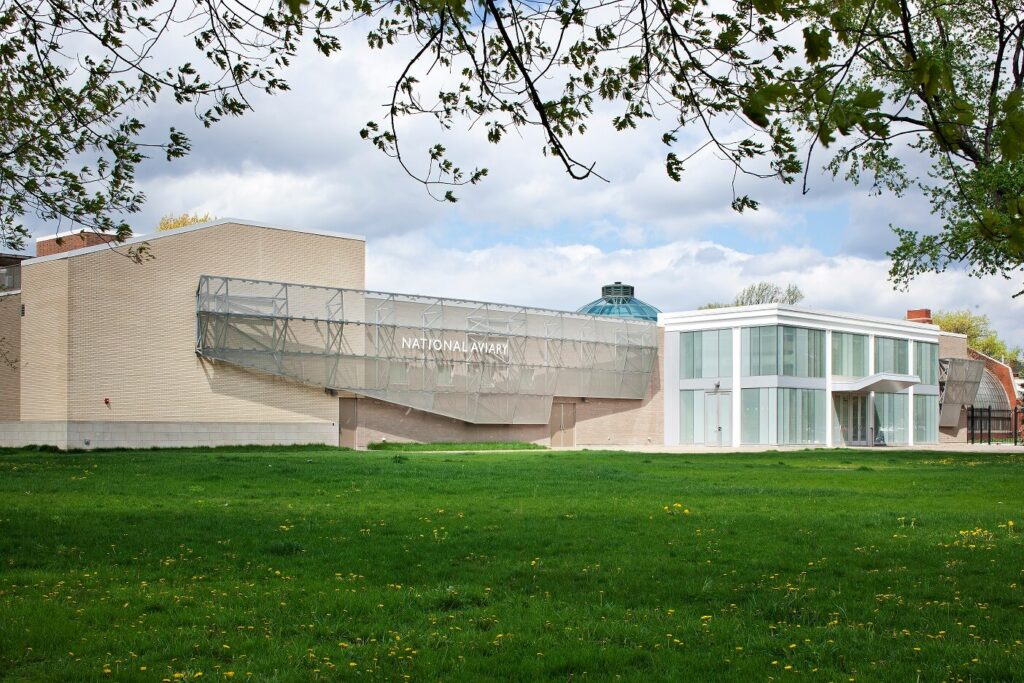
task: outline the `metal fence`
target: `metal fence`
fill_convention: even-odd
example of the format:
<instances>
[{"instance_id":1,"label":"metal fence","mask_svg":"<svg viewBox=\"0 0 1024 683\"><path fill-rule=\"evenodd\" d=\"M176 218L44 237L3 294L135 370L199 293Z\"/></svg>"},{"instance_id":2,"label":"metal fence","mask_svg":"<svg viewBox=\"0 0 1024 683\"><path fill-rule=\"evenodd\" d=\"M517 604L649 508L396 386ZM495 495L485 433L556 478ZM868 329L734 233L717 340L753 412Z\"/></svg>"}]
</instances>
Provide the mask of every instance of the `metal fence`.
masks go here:
<instances>
[{"instance_id":1,"label":"metal fence","mask_svg":"<svg viewBox=\"0 0 1024 683\"><path fill-rule=\"evenodd\" d=\"M1024 444L1024 408L1018 407L1008 410L992 409L991 407L977 408L972 406L968 410L968 442L974 444L1008 444L1019 445Z\"/></svg>"}]
</instances>

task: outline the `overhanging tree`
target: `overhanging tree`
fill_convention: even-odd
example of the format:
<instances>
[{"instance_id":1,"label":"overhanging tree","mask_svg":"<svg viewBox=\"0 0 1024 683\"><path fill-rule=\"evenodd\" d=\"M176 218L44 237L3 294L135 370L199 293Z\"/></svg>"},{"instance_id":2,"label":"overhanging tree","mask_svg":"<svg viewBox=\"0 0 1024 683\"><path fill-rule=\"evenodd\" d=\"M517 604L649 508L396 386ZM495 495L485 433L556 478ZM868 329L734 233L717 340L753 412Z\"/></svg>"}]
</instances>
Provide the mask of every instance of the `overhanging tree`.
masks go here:
<instances>
[{"instance_id":1,"label":"overhanging tree","mask_svg":"<svg viewBox=\"0 0 1024 683\"><path fill-rule=\"evenodd\" d=\"M411 47L412 56L394 79L385 119L368 122L361 134L428 187L437 198L455 201L457 187L484 179L486 168L464 168L437 143L422 162L400 146L399 122L403 117L431 117L444 128L470 124L494 144L514 130L536 129L543 138L542 151L578 180L607 176L572 139L597 122L623 130L657 116L668 175L679 182L697 153L710 148L740 175L796 183L819 163L876 191L925 191L939 217L932 226L899 226L891 277L904 286L916 275L965 262L973 274L1019 275L1024 264L1024 186L1021 156L1024 151L1024 17L1017 1L850 0L839 5L809 0L747 0L709 4L700 0L378 0L250 5L224 0L203 3L17 0L0 12L0 84L22 103L5 108L0 150L5 170L0 185L3 236L8 243L24 234L17 218L28 212L126 236L128 225L120 216L138 210L141 200L132 173L150 143L171 157L186 153L189 142L175 130L165 142L143 142L141 124L130 113L165 96L195 107L206 124L247 110L246 92L256 88L275 93L288 87L279 75L307 35L316 48L328 54L339 48L338 29L354 22L364 23L371 48ZM153 46L188 29L202 58L195 62L160 64ZM738 189L731 202L736 210L757 208L757 199Z\"/></svg>"}]
</instances>

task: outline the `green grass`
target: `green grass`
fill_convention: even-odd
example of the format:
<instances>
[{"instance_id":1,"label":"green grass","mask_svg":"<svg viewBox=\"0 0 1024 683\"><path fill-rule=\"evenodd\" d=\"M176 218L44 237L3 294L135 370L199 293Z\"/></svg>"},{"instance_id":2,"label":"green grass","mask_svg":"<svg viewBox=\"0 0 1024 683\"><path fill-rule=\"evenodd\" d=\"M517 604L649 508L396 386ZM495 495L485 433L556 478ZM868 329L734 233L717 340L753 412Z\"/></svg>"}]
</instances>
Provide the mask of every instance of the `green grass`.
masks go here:
<instances>
[{"instance_id":1,"label":"green grass","mask_svg":"<svg viewBox=\"0 0 1024 683\"><path fill-rule=\"evenodd\" d=\"M880 451L675 455L535 451L469 454L363 453L307 448L84 453L0 452L0 678L23 681L167 680L254 680L523 680L744 681L797 676L818 680L1022 680L1024 628L1024 472L1020 455Z\"/></svg>"},{"instance_id":2,"label":"green grass","mask_svg":"<svg viewBox=\"0 0 1024 683\"><path fill-rule=\"evenodd\" d=\"M414 452L467 451L548 450L545 446L533 443L516 441L509 442L445 442L423 443L375 442L368 444L368 450Z\"/></svg>"}]
</instances>

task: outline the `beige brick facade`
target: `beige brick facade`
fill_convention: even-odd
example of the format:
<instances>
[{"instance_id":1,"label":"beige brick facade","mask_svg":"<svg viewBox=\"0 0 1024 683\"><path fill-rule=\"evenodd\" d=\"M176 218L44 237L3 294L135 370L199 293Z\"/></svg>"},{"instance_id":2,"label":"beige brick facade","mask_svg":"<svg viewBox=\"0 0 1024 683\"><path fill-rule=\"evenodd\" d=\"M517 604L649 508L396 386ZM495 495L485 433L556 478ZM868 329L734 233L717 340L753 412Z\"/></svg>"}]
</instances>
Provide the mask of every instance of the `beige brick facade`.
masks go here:
<instances>
[{"instance_id":1,"label":"beige brick facade","mask_svg":"<svg viewBox=\"0 0 1024 683\"><path fill-rule=\"evenodd\" d=\"M618 445L659 445L664 443L664 401L662 375L664 367L664 328L657 328L658 354L646 396L642 401L618 400L589 400L576 405L576 443L581 446Z\"/></svg>"},{"instance_id":2,"label":"beige brick facade","mask_svg":"<svg viewBox=\"0 0 1024 683\"><path fill-rule=\"evenodd\" d=\"M152 258L137 264L120 250L102 248L47 261L27 261L23 266L22 372L21 419L27 421L190 423L317 423L333 425L337 419L337 400L318 389L200 359L195 353L195 294L200 275L207 274L338 287L363 288L365 246L363 240L240 224L225 224L161 235L149 243Z\"/></svg>"},{"instance_id":3,"label":"beige brick facade","mask_svg":"<svg viewBox=\"0 0 1024 683\"><path fill-rule=\"evenodd\" d=\"M21 321L20 314L21 300L20 293L0 295L0 422L20 420L20 335Z\"/></svg>"},{"instance_id":4,"label":"beige brick facade","mask_svg":"<svg viewBox=\"0 0 1024 683\"><path fill-rule=\"evenodd\" d=\"M25 308L25 314L22 318L20 367L21 375L21 421L64 421L68 420L69 298L69 260L62 259L40 263L31 267L22 266L22 304Z\"/></svg>"}]
</instances>

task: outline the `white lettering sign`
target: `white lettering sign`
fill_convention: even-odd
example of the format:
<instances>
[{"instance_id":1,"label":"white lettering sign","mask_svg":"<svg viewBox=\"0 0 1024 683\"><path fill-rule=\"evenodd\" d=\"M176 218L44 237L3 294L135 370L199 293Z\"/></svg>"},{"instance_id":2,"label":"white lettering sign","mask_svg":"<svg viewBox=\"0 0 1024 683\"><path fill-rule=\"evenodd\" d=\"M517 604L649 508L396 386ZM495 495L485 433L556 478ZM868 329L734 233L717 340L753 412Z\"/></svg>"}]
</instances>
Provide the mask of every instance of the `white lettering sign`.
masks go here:
<instances>
[{"instance_id":1,"label":"white lettering sign","mask_svg":"<svg viewBox=\"0 0 1024 683\"><path fill-rule=\"evenodd\" d=\"M504 359L508 359L509 343L501 343L478 341L471 342L467 339L445 339L422 337L402 337L401 342L401 350L448 352L456 352L471 355L485 355L494 356Z\"/></svg>"}]
</instances>

